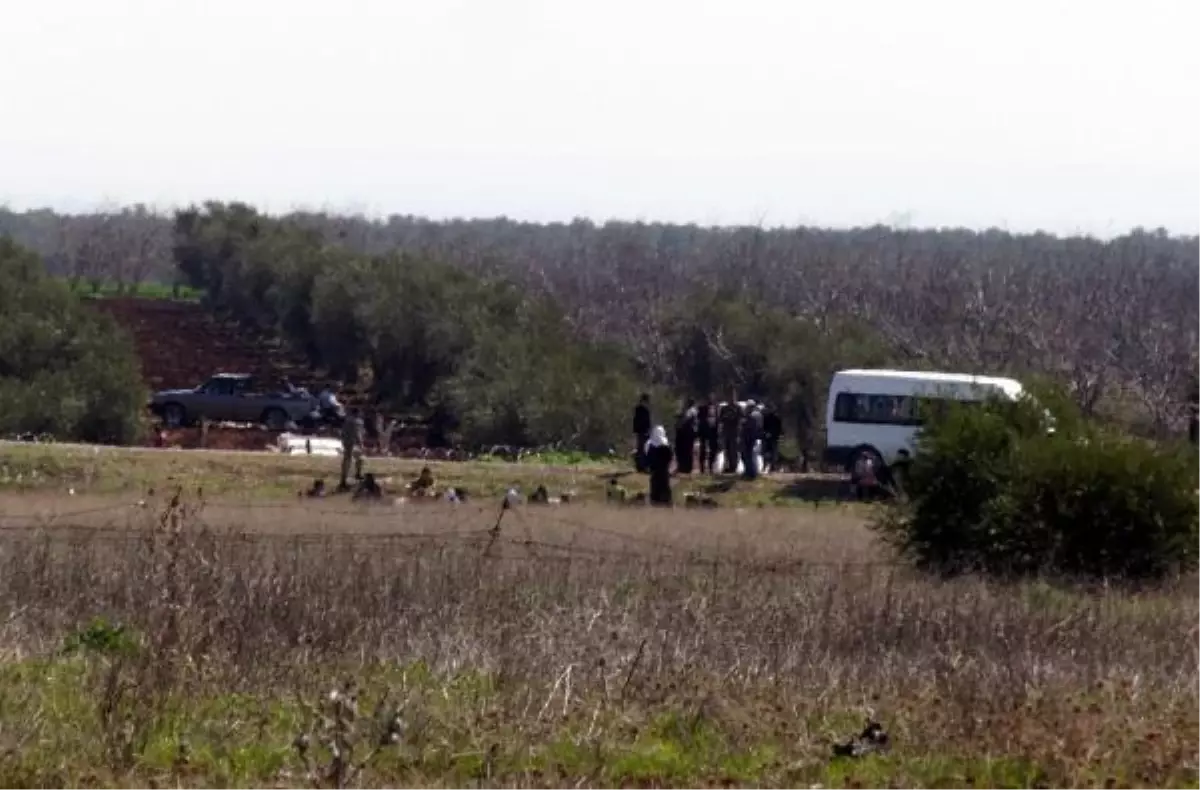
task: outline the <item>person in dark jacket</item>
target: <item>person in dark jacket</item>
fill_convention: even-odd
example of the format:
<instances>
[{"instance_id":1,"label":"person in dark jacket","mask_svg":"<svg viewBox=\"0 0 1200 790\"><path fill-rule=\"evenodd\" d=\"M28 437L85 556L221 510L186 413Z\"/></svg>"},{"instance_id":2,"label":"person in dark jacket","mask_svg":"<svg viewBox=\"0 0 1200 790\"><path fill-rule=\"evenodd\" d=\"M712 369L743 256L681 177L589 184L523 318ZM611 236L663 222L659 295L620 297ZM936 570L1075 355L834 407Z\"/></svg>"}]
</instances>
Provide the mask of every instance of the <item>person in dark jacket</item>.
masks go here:
<instances>
[{"instance_id":1,"label":"person in dark jacket","mask_svg":"<svg viewBox=\"0 0 1200 790\"><path fill-rule=\"evenodd\" d=\"M763 461L772 471L777 468L779 461L779 445L783 431L782 420L774 407L764 403L763 408Z\"/></svg>"},{"instance_id":2,"label":"person in dark jacket","mask_svg":"<svg viewBox=\"0 0 1200 790\"><path fill-rule=\"evenodd\" d=\"M676 427L675 444L676 469L679 474L691 474L693 470L693 462L696 436L698 428L698 413L694 400L688 400L679 416Z\"/></svg>"},{"instance_id":3,"label":"person in dark jacket","mask_svg":"<svg viewBox=\"0 0 1200 790\"><path fill-rule=\"evenodd\" d=\"M699 464L701 473L716 473L714 466L719 448L719 436L715 398L711 398L699 408L697 432L699 441Z\"/></svg>"},{"instance_id":4,"label":"person in dark jacket","mask_svg":"<svg viewBox=\"0 0 1200 790\"><path fill-rule=\"evenodd\" d=\"M650 437L651 429L650 395L643 393L634 409L632 425L632 432L635 438L635 467L638 472L646 471L645 455L647 443Z\"/></svg>"},{"instance_id":5,"label":"person in dark jacket","mask_svg":"<svg viewBox=\"0 0 1200 790\"><path fill-rule=\"evenodd\" d=\"M719 412L719 424L721 444L724 455L724 467L721 471L727 475L736 472L737 461L739 453L739 430L742 419L741 409L736 399L736 395L733 395L728 403L721 404Z\"/></svg>"},{"instance_id":6,"label":"person in dark jacket","mask_svg":"<svg viewBox=\"0 0 1200 790\"><path fill-rule=\"evenodd\" d=\"M747 405L748 412L742 426L741 446L744 478L748 480L753 480L757 478L758 472L755 461L755 447L763 435L764 416L760 408L754 401L750 401Z\"/></svg>"},{"instance_id":7,"label":"person in dark jacket","mask_svg":"<svg viewBox=\"0 0 1200 790\"><path fill-rule=\"evenodd\" d=\"M672 494L670 482L670 470L673 454L665 429L661 426L655 426L643 449L650 474L650 486L649 497L651 505L662 506L672 506Z\"/></svg>"}]
</instances>

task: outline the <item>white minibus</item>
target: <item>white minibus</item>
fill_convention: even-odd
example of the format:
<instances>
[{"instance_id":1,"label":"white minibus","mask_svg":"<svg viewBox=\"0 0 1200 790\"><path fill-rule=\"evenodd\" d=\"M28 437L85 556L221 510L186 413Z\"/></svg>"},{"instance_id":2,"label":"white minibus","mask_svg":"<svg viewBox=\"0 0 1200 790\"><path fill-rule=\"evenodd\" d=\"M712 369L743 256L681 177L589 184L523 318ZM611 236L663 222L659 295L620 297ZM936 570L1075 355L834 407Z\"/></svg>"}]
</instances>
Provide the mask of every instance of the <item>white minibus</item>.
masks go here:
<instances>
[{"instance_id":1,"label":"white minibus","mask_svg":"<svg viewBox=\"0 0 1200 790\"><path fill-rule=\"evenodd\" d=\"M897 461L912 457L916 437L921 425L922 405L940 400L967 402L982 402L992 397L1015 401L1025 393L1021 383L1009 378L938 372L921 372L878 369L853 369L836 372L832 379L827 402L825 463L851 470L864 455L878 468L885 470Z\"/></svg>"}]
</instances>

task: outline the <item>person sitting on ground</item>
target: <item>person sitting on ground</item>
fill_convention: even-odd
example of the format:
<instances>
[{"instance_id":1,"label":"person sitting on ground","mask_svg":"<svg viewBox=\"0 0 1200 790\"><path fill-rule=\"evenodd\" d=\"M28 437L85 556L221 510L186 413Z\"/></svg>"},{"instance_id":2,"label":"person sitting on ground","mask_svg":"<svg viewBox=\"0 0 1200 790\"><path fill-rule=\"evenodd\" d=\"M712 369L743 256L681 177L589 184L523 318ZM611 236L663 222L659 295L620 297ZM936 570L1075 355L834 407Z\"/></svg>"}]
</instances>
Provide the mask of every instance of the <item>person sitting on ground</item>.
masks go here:
<instances>
[{"instance_id":1,"label":"person sitting on ground","mask_svg":"<svg viewBox=\"0 0 1200 790\"><path fill-rule=\"evenodd\" d=\"M326 485L324 479L318 478L313 481L312 485L304 494L304 496L312 498L324 498L326 494Z\"/></svg>"},{"instance_id":2,"label":"person sitting on ground","mask_svg":"<svg viewBox=\"0 0 1200 790\"><path fill-rule=\"evenodd\" d=\"M434 489L435 481L433 474L428 466L424 466L421 470L417 478L409 484L410 491L415 496L424 496L432 494Z\"/></svg>"},{"instance_id":3,"label":"person sitting on ground","mask_svg":"<svg viewBox=\"0 0 1200 790\"><path fill-rule=\"evenodd\" d=\"M717 507L717 502L712 496L700 493L692 492L684 493L684 501L685 507L696 508L713 508Z\"/></svg>"},{"instance_id":4,"label":"person sitting on ground","mask_svg":"<svg viewBox=\"0 0 1200 790\"><path fill-rule=\"evenodd\" d=\"M550 499L548 491L544 485L539 484L528 500L530 504L548 504Z\"/></svg>"},{"instance_id":5,"label":"person sitting on ground","mask_svg":"<svg viewBox=\"0 0 1200 790\"><path fill-rule=\"evenodd\" d=\"M355 500L362 499L370 499L377 500L382 498L383 492L376 479L374 474L368 472L363 477L361 481L351 497Z\"/></svg>"}]
</instances>

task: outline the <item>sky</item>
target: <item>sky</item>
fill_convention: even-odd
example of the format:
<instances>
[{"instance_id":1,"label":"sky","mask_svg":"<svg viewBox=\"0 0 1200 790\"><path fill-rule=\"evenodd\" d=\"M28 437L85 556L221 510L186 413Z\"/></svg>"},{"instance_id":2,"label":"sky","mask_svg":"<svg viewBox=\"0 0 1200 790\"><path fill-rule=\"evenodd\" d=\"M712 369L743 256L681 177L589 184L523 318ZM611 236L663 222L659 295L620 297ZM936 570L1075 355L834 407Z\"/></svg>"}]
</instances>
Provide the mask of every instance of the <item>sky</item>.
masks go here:
<instances>
[{"instance_id":1,"label":"sky","mask_svg":"<svg viewBox=\"0 0 1200 790\"><path fill-rule=\"evenodd\" d=\"M362 213L568 221L575 217L712 224L952 226L1112 236L1138 226L1200 233L1200 6L1195 0L1122 2L1046 0L879 0L430 0L5 0L0 61L0 201L15 209L42 206L74 211L141 201L164 209L206 199L242 200L274 212L303 208Z\"/></svg>"}]
</instances>

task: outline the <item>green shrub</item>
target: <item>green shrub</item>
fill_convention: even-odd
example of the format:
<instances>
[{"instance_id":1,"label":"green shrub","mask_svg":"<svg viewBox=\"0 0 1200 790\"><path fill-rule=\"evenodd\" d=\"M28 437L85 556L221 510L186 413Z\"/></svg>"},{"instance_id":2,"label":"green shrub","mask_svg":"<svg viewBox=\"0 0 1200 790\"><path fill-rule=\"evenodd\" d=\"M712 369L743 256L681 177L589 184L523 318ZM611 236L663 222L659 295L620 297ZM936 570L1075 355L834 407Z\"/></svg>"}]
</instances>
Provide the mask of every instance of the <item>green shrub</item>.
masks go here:
<instances>
[{"instance_id":1,"label":"green shrub","mask_svg":"<svg viewBox=\"0 0 1200 790\"><path fill-rule=\"evenodd\" d=\"M65 283L50 279L35 255L0 237L0 382L0 433L48 433L56 438L109 443L129 443L137 438L145 396L136 355L131 340L123 334L112 319L87 308Z\"/></svg>"},{"instance_id":2,"label":"green shrub","mask_svg":"<svg viewBox=\"0 0 1200 790\"><path fill-rule=\"evenodd\" d=\"M490 444L512 444L520 446L556 446L595 454L622 453L628 447L632 409L640 390L634 371L621 350L572 338L567 323L558 311L544 304L526 303L516 308L506 326L498 326L480 338L463 358L454 374L442 381L437 394L458 419L460 440L469 447L484 447Z\"/></svg>"},{"instance_id":3,"label":"green shrub","mask_svg":"<svg viewBox=\"0 0 1200 790\"><path fill-rule=\"evenodd\" d=\"M137 652L139 648L138 636L123 625L111 622L102 617L96 617L84 628L71 632L64 640L61 650L62 655L70 655L79 653L92 654L131 655Z\"/></svg>"},{"instance_id":4,"label":"green shrub","mask_svg":"<svg viewBox=\"0 0 1200 790\"><path fill-rule=\"evenodd\" d=\"M1091 428L1067 408L1065 399L1054 398L1055 431L1047 434L1040 407L1031 403L954 407L931 419L919 437L916 455L906 471L903 496L888 506L873 525L887 540L922 568L944 573L977 571L1007 575L1050 573L1095 577L1156 578L1197 565L1197 458L1177 447L1158 446Z\"/></svg>"}]
</instances>

